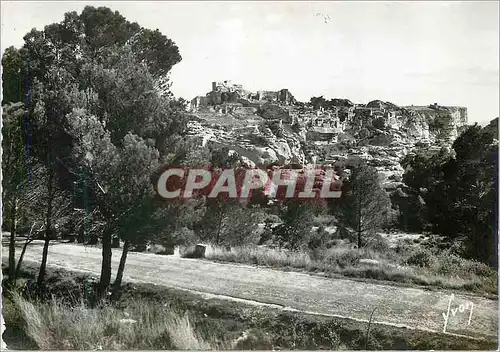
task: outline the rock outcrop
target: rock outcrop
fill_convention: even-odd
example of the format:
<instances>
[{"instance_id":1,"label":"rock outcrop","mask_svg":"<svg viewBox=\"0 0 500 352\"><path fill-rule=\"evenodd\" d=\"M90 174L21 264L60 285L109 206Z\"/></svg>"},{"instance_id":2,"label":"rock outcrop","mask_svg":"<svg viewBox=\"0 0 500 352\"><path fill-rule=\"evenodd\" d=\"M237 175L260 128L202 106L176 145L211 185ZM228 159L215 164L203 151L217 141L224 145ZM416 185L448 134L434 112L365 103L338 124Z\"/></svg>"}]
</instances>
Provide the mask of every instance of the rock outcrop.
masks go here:
<instances>
[{"instance_id":1,"label":"rock outcrop","mask_svg":"<svg viewBox=\"0 0 500 352\"><path fill-rule=\"evenodd\" d=\"M404 170L400 163L403 157L416 147L424 147L430 150L438 150L443 147L450 147L452 143L467 124L467 109L463 107L446 107L437 105L400 107L390 102L374 100L366 104L355 104L346 99L332 99L324 106L318 105L316 110L309 104L296 102L288 90L283 90L272 94L268 91L260 91L256 94L244 91L241 86L218 85L214 83L213 90L207 96L237 92L239 103L232 103L233 109L221 109L228 102L215 102L208 98L202 104L209 104L196 110L190 123L190 134L200 136L202 146L210 144L226 147L239 156L242 163L249 166L259 164L319 163L352 165L364 161L378 170L383 185L387 190L392 192L402 185L401 181ZM200 103L203 99L195 98L195 103Z\"/></svg>"}]
</instances>

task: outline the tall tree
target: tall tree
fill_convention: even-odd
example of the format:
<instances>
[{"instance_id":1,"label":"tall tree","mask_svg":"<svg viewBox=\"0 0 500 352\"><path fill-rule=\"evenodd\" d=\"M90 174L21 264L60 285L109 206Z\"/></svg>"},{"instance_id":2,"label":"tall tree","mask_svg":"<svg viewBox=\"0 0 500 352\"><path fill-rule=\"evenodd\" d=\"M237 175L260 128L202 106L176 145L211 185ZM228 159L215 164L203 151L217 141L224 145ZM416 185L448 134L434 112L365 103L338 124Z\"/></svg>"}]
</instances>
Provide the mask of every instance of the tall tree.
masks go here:
<instances>
[{"instance_id":1,"label":"tall tree","mask_svg":"<svg viewBox=\"0 0 500 352\"><path fill-rule=\"evenodd\" d=\"M448 192L451 196L452 208L451 215L447 220L453 224L455 232L464 235L468 254L472 257L487 263L493 266L497 266L496 259L496 223L495 218L498 213L498 203L497 199L498 189L498 119L483 129L477 124L466 129L453 144L456 155L455 159L444 165L446 174L445 181ZM444 223L444 218L439 220Z\"/></svg>"},{"instance_id":2,"label":"tall tree","mask_svg":"<svg viewBox=\"0 0 500 352\"><path fill-rule=\"evenodd\" d=\"M128 21L118 13L104 7L95 8L88 6L79 14L75 12L67 13L63 21L46 26L42 31L33 30L24 37L25 44L21 60L26 63L27 77L30 84L30 99L29 110L34 153L48 168L47 188L52 195L56 182L65 189L81 183L83 174L88 187L89 209L93 214L96 208L105 223L102 234L103 250L103 264L101 276L101 287L109 286L111 271L111 238L116 228L117 219L115 199L103 183L110 183L108 176L113 175L113 167L99 169L96 155L91 161L94 150L102 150L112 166L114 161L117 169L121 168L120 155L129 136L135 136L145 144L155 148L162 158L179 140L171 136L183 129L182 114L177 113L180 107L165 90L168 86L168 71L182 59L175 43L157 31L151 31ZM51 238L53 201L48 201L46 207L46 238ZM107 136L89 154L80 152L93 143L88 138ZM88 131L75 133L75 123L83 126L78 116L86 118L91 126Z\"/></svg>"},{"instance_id":3,"label":"tall tree","mask_svg":"<svg viewBox=\"0 0 500 352\"><path fill-rule=\"evenodd\" d=\"M10 233L9 246L9 281L14 280L15 260L15 243L17 232L17 226L20 218L21 202L26 198L28 186L28 159L26 155L26 151L24 125L24 110L21 103L4 105L2 117L3 122L2 133L2 187L3 219L8 219Z\"/></svg>"},{"instance_id":4,"label":"tall tree","mask_svg":"<svg viewBox=\"0 0 500 352\"><path fill-rule=\"evenodd\" d=\"M406 158L404 162L407 168L403 179L414 193L425 200L425 210L434 232L442 234L453 240L464 244L465 254L496 267L496 236L495 217L498 212L498 204L496 195L498 190L497 174L498 170L498 118L484 128L477 125L469 126L454 142L452 152L441 151L434 155L427 156L417 155Z\"/></svg>"},{"instance_id":5,"label":"tall tree","mask_svg":"<svg viewBox=\"0 0 500 352\"><path fill-rule=\"evenodd\" d=\"M436 220L442 218L447 218L450 214L452 202L449 201L451 194L445 197L442 196L447 193L446 187L444 183L445 173L444 165L448 163L454 156L447 148L442 148L437 152L430 152L426 150L419 150L412 154L408 154L402 161L402 165L406 170L403 176L403 181L408 187L407 194L403 194L405 201L396 200L395 203L399 203L399 216L400 224L404 230L412 229L419 230L430 227L439 232L446 232L445 228L441 228ZM397 194L403 191L400 191L392 196L397 199ZM446 227L450 224L441 223Z\"/></svg>"},{"instance_id":6,"label":"tall tree","mask_svg":"<svg viewBox=\"0 0 500 352\"><path fill-rule=\"evenodd\" d=\"M29 218L30 222L42 223L44 247L40 269L38 277L39 284L43 283L47 259L49 242L55 237L53 227L54 221L61 222L67 214L68 208L66 202L67 194L57 187L54 182L49 182L50 170L43 164L39 162L29 154L29 141L26 137L25 113L21 102L4 106L3 113L3 126L2 131L3 137L2 176L3 189L2 193L4 218L8 220L10 233L9 250L9 279L13 280L15 276L15 240L18 233L18 223L22 220ZM33 236L25 242L24 252L27 245L32 241ZM43 216L40 212L41 208L47 210ZM47 227L51 232L47 235ZM22 258L17 265L19 268ZM50 204L50 208L46 207Z\"/></svg>"},{"instance_id":7,"label":"tall tree","mask_svg":"<svg viewBox=\"0 0 500 352\"><path fill-rule=\"evenodd\" d=\"M99 77L91 88L98 93L85 109L75 110L69 116L74 148L74 162L84 168L93 181L94 201L106 223L101 238L103 246L103 258L100 287L104 291L109 286L111 277L111 241L113 234L125 239L118 279L115 286L119 287L128 250L141 232L138 226L144 222L136 222L131 226L119 226L125 217L137 217L133 214L144 214L144 209L153 214L150 177L161 161L167 160L169 152L175 152L173 146L180 140L173 137L177 132L182 133L182 115L176 113L172 101L161 97L161 93L154 89L154 80L145 67L131 60L130 52L125 48L122 59L118 62L115 70L89 67L90 74Z\"/></svg>"},{"instance_id":8,"label":"tall tree","mask_svg":"<svg viewBox=\"0 0 500 352\"><path fill-rule=\"evenodd\" d=\"M66 148L65 143L69 142L65 135L64 129L65 121L65 112L69 110L69 102L63 89L67 84L67 71L57 66L45 69L43 81L35 79L29 90L29 104L28 108L29 124L30 149L37 160L44 165L44 171L43 179L45 183L45 204L43 208L45 213L45 223L44 244L40 269L37 281L38 286L42 286L44 281L49 245L50 241L56 237L54 225L56 206L56 199L62 190L59 186L57 170L61 156L60 152Z\"/></svg>"},{"instance_id":9,"label":"tall tree","mask_svg":"<svg viewBox=\"0 0 500 352\"><path fill-rule=\"evenodd\" d=\"M305 202L299 199L287 199L281 202L281 218L283 222L273 229L273 234L280 247L282 247L293 250L297 250L300 246L308 243L310 239L310 233L314 222L315 215L321 214L325 210L322 203L317 203Z\"/></svg>"},{"instance_id":10,"label":"tall tree","mask_svg":"<svg viewBox=\"0 0 500 352\"><path fill-rule=\"evenodd\" d=\"M23 86L24 66L21 51L11 46L6 49L2 57L2 91L3 96L2 105L10 103L19 102L23 102Z\"/></svg>"},{"instance_id":11,"label":"tall tree","mask_svg":"<svg viewBox=\"0 0 500 352\"><path fill-rule=\"evenodd\" d=\"M342 226L350 227L356 232L358 249L365 244L364 238L378 229L385 222L390 205L390 201L388 195L380 186L376 169L364 164L361 164L353 169L349 179L343 183L342 192L342 196L339 202L339 213Z\"/></svg>"}]
</instances>

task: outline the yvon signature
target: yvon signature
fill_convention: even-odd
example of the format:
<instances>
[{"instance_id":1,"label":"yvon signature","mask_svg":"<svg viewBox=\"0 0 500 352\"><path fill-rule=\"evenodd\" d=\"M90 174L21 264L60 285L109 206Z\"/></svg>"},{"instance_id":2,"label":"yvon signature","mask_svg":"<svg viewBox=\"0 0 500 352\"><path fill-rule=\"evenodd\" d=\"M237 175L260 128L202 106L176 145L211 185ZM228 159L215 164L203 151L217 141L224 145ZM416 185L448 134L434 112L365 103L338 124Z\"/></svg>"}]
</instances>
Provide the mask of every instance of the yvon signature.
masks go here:
<instances>
[{"instance_id":1,"label":"yvon signature","mask_svg":"<svg viewBox=\"0 0 500 352\"><path fill-rule=\"evenodd\" d=\"M458 313L462 313L467 312L469 315L467 326L469 326L471 322L473 312L474 304L470 301L460 305L454 308L450 308L452 307L452 302L455 298L454 294L451 294L448 306L447 313L442 313L443 319L444 317L444 322L443 333L445 333L450 315L450 312L454 317Z\"/></svg>"}]
</instances>

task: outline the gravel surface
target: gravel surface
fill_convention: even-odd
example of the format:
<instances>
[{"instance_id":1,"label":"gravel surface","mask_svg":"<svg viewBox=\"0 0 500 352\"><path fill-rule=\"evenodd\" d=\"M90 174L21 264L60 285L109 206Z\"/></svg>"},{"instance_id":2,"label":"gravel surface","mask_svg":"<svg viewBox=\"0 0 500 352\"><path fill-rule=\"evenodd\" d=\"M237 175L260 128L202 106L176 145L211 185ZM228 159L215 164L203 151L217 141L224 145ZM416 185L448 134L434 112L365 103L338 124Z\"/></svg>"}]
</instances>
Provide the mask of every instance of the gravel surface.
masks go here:
<instances>
[{"instance_id":1,"label":"gravel surface","mask_svg":"<svg viewBox=\"0 0 500 352\"><path fill-rule=\"evenodd\" d=\"M298 310L312 314L343 317L357 320L368 321L372 310L377 307L372 320L377 323L430 331L443 332L445 320L443 314L447 314L450 303L450 309L446 332L474 337L483 336L498 336L497 328L498 301L476 296L446 292L368 283L353 280L324 278L303 273L281 271L245 265L215 263L205 260L201 260L132 252L128 257L123 281L134 282L145 282L198 292L213 297L242 300L255 304L267 304L293 310ZM99 249L75 244L53 244L49 251L48 265L69 270L90 272L98 275L100 271L101 253ZM37 262L41 259L42 245L29 246L24 260ZM113 270L117 269L121 250L117 249L113 251ZM3 246L4 259L7 254L7 248Z\"/></svg>"}]
</instances>

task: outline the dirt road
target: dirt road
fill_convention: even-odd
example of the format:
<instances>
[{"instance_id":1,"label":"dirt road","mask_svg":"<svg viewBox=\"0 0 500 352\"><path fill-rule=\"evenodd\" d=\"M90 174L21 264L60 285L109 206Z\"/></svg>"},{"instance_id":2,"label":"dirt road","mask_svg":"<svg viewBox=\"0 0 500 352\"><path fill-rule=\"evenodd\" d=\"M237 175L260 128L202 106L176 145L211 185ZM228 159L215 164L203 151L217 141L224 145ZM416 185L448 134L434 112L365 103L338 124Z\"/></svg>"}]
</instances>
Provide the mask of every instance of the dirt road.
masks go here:
<instances>
[{"instance_id":1,"label":"dirt road","mask_svg":"<svg viewBox=\"0 0 500 352\"><path fill-rule=\"evenodd\" d=\"M430 331L442 332L445 324L445 315L448 315L446 332L470 336L497 336L498 301L479 297L443 292L383 285L342 279L332 279L293 272L286 272L243 265L221 264L208 261L141 253L129 253L124 280L131 282L145 282L194 291L210 296L216 295L221 298L246 300L250 303L276 305L286 309L293 309L315 314L343 317L359 320L367 321L372 310L377 307L373 321L378 323ZM101 254L100 249L71 244L55 244L50 247L48 265L73 270L90 272L98 275L101 263ZM28 249L24 260L38 262L41 256L42 246L35 245ZM113 269L117 268L121 250L113 250ZM2 254L7 254L5 246Z\"/></svg>"}]
</instances>

